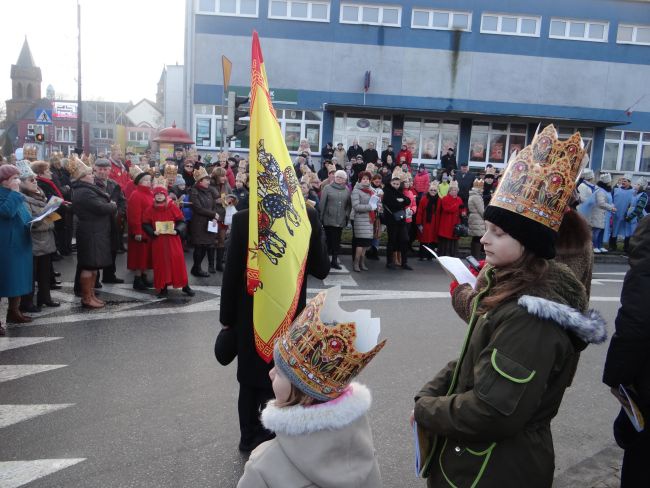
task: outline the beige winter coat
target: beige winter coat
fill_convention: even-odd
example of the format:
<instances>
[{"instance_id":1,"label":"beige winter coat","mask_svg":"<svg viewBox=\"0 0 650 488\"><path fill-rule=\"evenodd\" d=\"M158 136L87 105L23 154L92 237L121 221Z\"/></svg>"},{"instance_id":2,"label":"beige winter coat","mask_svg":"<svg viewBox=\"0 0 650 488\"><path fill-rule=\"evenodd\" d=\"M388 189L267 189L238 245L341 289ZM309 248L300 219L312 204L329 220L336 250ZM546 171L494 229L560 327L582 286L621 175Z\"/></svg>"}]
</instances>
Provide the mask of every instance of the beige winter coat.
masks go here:
<instances>
[{"instance_id":1,"label":"beige winter coat","mask_svg":"<svg viewBox=\"0 0 650 488\"><path fill-rule=\"evenodd\" d=\"M354 236L357 238L361 238L372 239L374 235L373 230L373 222L371 222L370 213L373 210L369 203L371 195L362 191L361 186L358 182L351 193L351 203L354 214L353 213L354 225Z\"/></svg>"},{"instance_id":2,"label":"beige winter coat","mask_svg":"<svg viewBox=\"0 0 650 488\"><path fill-rule=\"evenodd\" d=\"M611 212L614 207L614 205L608 203L607 196L604 189L598 187L595 191L595 203L592 208L591 214L589 219L589 223L592 228L605 229L605 216L607 212Z\"/></svg>"},{"instance_id":3,"label":"beige winter coat","mask_svg":"<svg viewBox=\"0 0 650 488\"><path fill-rule=\"evenodd\" d=\"M473 188L470 192L468 202L468 209L469 217L468 215L469 236L483 236L486 230L484 218L483 219L484 211L484 201L482 196L482 192Z\"/></svg>"},{"instance_id":4,"label":"beige winter coat","mask_svg":"<svg viewBox=\"0 0 650 488\"><path fill-rule=\"evenodd\" d=\"M260 445L251 454L237 488L381 488L381 482L378 464L373 444L367 413L371 403L371 395L366 387L357 383L352 383L349 391L337 400L309 407L297 406L277 408L271 400L262 414L262 421L266 428L276 433L276 438Z\"/></svg>"}]
</instances>

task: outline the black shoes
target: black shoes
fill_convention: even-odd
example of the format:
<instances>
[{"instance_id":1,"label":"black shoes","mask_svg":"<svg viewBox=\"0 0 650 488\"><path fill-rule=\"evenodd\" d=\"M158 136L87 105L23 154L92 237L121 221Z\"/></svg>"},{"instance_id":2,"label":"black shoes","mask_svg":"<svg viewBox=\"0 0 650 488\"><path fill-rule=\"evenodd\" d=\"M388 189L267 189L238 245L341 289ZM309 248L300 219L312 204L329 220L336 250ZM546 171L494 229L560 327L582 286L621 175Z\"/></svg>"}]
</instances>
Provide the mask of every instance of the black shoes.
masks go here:
<instances>
[{"instance_id":1,"label":"black shoes","mask_svg":"<svg viewBox=\"0 0 650 488\"><path fill-rule=\"evenodd\" d=\"M395 269L397 269L397 266L395 264L391 263L387 263L386 266L386 268L394 270Z\"/></svg>"},{"instance_id":2,"label":"black shoes","mask_svg":"<svg viewBox=\"0 0 650 488\"><path fill-rule=\"evenodd\" d=\"M168 290L167 287L163 287L157 294L157 298L161 299L163 298L167 298L168 294Z\"/></svg>"},{"instance_id":3,"label":"black shoes","mask_svg":"<svg viewBox=\"0 0 650 488\"><path fill-rule=\"evenodd\" d=\"M117 277L113 275L114 276L105 276L101 281L105 284L120 284L124 283L124 280Z\"/></svg>"},{"instance_id":4,"label":"black shoes","mask_svg":"<svg viewBox=\"0 0 650 488\"><path fill-rule=\"evenodd\" d=\"M402 264L401 268L405 270L409 270L410 271L414 269L407 264Z\"/></svg>"},{"instance_id":5,"label":"black shoes","mask_svg":"<svg viewBox=\"0 0 650 488\"><path fill-rule=\"evenodd\" d=\"M182 292L191 297L195 296L195 292L191 289L189 285L186 285L186 286L182 288Z\"/></svg>"},{"instance_id":6,"label":"black shoes","mask_svg":"<svg viewBox=\"0 0 650 488\"><path fill-rule=\"evenodd\" d=\"M138 276L137 275L134 279L133 285L133 289L141 291L147 290L147 286L143 283L142 277Z\"/></svg>"},{"instance_id":7,"label":"black shoes","mask_svg":"<svg viewBox=\"0 0 650 488\"><path fill-rule=\"evenodd\" d=\"M342 268L338 262L333 260L330 265L330 266L332 269L341 270Z\"/></svg>"},{"instance_id":8,"label":"black shoes","mask_svg":"<svg viewBox=\"0 0 650 488\"><path fill-rule=\"evenodd\" d=\"M40 307L32 304L33 305L27 306L20 306L19 311L25 313L39 313L42 311Z\"/></svg>"},{"instance_id":9,"label":"black shoes","mask_svg":"<svg viewBox=\"0 0 650 488\"><path fill-rule=\"evenodd\" d=\"M39 300L38 304L39 308L40 307L44 306L53 308L55 307L59 307L60 305L60 303L59 302L55 302L51 300L43 302L41 302Z\"/></svg>"},{"instance_id":10,"label":"black shoes","mask_svg":"<svg viewBox=\"0 0 650 488\"><path fill-rule=\"evenodd\" d=\"M194 268L191 270L191 274L196 277L200 277L203 278L208 277L211 275L207 272L206 272L199 268L200 269L194 269Z\"/></svg>"}]
</instances>

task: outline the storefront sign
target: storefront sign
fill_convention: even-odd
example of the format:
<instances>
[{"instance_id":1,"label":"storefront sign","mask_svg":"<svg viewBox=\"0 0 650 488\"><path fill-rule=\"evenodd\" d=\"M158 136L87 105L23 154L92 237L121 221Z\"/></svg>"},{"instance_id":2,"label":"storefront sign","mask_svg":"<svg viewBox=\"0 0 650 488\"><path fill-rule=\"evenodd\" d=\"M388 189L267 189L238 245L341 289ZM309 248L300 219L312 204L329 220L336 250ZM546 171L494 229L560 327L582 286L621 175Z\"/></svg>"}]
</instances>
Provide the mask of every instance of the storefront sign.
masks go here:
<instances>
[{"instance_id":1,"label":"storefront sign","mask_svg":"<svg viewBox=\"0 0 650 488\"><path fill-rule=\"evenodd\" d=\"M77 117L77 103L71 102L53 102L53 118L76 119Z\"/></svg>"}]
</instances>

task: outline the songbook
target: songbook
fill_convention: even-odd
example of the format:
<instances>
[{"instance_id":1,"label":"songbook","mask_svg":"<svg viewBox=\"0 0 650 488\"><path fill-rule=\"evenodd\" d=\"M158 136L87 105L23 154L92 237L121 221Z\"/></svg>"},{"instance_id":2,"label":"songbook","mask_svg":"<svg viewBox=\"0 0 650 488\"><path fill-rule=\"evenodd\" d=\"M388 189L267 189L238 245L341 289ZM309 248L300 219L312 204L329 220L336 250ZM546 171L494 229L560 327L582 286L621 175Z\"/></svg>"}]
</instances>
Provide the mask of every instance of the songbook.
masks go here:
<instances>
[{"instance_id":1,"label":"songbook","mask_svg":"<svg viewBox=\"0 0 650 488\"><path fill-rule=\"evenodd\" d=\"M460 284L470 284L474 288L477 280L476 278L463 263L459 258L447 256L438 256L433 250L426 246L423 247L433 255L440 264L446 273Z\"/></svg>"},{"instance_id":2,"label":"songbook","mask_svg":"<svg viewBox=\"0 0 650 488\"><path fill-rule=\"evenodd\" d=\"M174 233L174 222L172 221L157 221L155 224L155 229L158 234L166 234L173 235Z\"/></svg>"}]
</instances>

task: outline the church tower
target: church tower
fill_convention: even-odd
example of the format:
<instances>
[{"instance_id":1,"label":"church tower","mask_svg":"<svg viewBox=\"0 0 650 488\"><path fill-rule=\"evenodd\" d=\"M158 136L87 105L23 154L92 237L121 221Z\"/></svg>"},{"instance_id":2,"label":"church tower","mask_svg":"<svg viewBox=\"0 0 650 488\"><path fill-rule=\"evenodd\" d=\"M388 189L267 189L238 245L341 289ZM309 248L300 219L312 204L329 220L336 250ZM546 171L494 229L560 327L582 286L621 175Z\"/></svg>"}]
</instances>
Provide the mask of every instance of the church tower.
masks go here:
<instances>
[{"instance_id":1,"label":"church tower","mask_svg":"<svg viewBox=\"0 0 650 488\"><path fill-rule=\"evenodd\" d=\"M35 65L26 37L16 64L11 66L12 93L12 98L6 101L7 121L10 122L17 120L22 114L26 110L36 102L41 99L41 88L42 78L41 69Z\"/></svg>"}]
</instances>

